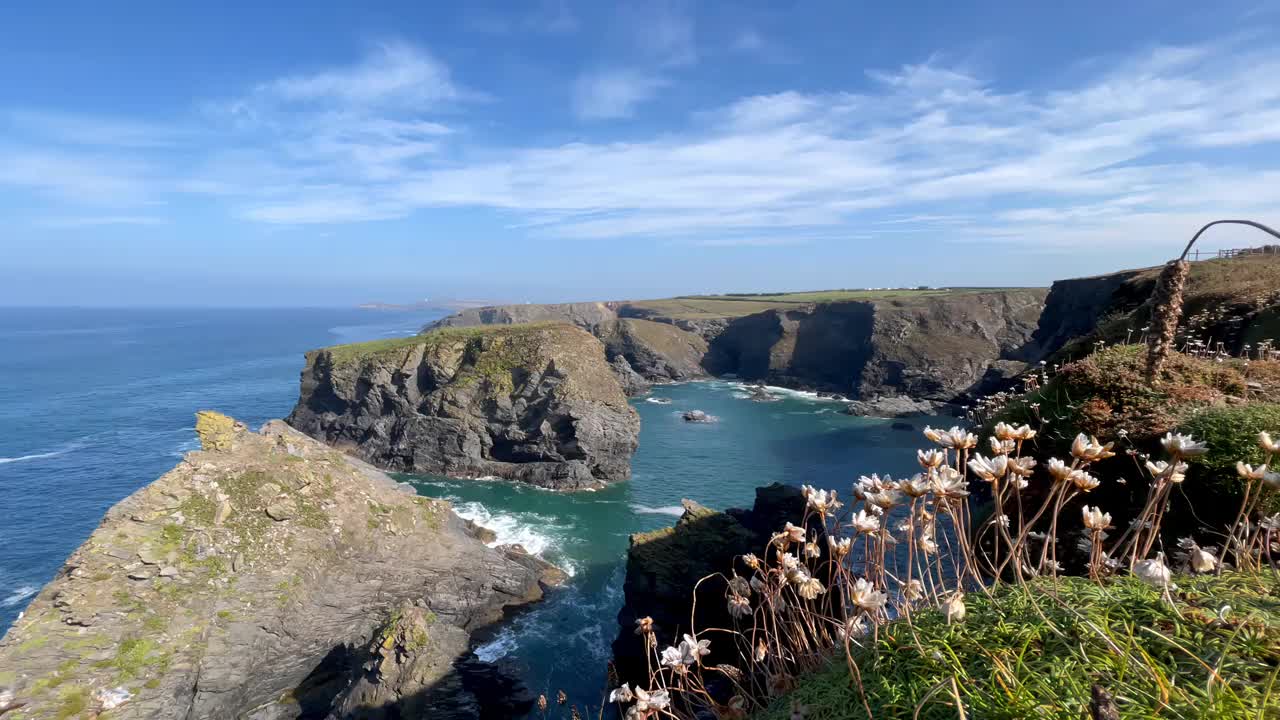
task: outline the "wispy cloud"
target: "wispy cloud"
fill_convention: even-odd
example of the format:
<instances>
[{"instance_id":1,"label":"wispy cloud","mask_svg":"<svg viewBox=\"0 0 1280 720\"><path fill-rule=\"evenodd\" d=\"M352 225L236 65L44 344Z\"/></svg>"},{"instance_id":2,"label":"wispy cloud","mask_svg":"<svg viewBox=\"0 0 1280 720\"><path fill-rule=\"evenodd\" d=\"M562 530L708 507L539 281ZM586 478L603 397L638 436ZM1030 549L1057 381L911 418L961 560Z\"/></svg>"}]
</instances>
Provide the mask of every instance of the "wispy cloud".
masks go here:
<instances>
[{"instance_id":1,"label":"wispy cloud","mask_svg":"<svg viewBox=\"0 0 1280 720\"><path fill-rule=\"evenodd\" d=\"M104 132L101 147L0 145L0 183L121 206L174 193L199 193L246 220L273 224L330 224L392 219L443 206L483 208L503 214L513 232L568 239L659 238L706 244L759 244L762 239L920 236L1043 244L1135 245L1165 240L1212 213L1273 214L1280 205L1280 173L1255 169L1260 152L1274 160L1280 133L1280 48L1242 49L1229 43L1154 49L1097 63L1091 78L1046 90L1011 87L935 59L894 69L872 69L857 90L818 93L793 90L738 98L619 140L546 145L518 141L486 142L471 130L496 103L468 103L477 94L459 85L443 63L423 48L389 41L350 66L319 69L257 84L233 104L240 111L201 128L205 143L183 151L119 142L131 132ZM569 88L580 119L628 118L675 80L673 67L654 58L648 71L629 65L589 72ZM653 42L654 57L684 58L691 32L669 32ZM136 212L90 212L84 217L134 216Z\"/></svg>"},{"instance_id":2,"label":"wispy cloud","mask_svg":"<svg viewBox=\"0 0 1280 720\"><path fill-rule=\"evenodd\" d=\"M579 77L573 92L573 109L578 118L592 120L625 118L634 114L638 106L654 97L668 82L659 76L634 69L612 69L592 72Z\"/></svg>"},{"instance_id":3,"label":"wispy cloud","mask_svg":"<svg viewBox=\"0 0 1280 720\"><path fill-rule=\"evenodd\" d=\"M32 223L38 227L58 229L75 229L80 228L121 225L130 226L158 226L168 223L164 218L154 216L134 215L115 215L111 216L76 216L39 218Z\"/></svg>"}]
</instances>

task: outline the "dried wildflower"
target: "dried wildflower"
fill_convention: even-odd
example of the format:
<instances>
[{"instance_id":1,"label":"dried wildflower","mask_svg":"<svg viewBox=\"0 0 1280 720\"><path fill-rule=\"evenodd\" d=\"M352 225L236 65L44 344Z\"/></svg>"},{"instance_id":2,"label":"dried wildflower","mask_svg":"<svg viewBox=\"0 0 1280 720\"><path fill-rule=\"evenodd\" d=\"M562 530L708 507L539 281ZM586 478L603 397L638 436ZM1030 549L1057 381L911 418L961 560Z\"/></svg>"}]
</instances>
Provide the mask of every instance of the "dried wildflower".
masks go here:
<instances>
[{"instance_id":1,"label":"dried wildflower","mask_svg":"<svg viewBox=\"0 0 1280 720\"><path fill-rule=\"evenodd\" d=\"M1020 458L1011 458L1008 462L1008 471L1010 474L1022 477L1028 477L1032 474L1037 462L1033 457L1022 457Z\"/></svg>"},{"instance_id":2,"label":"dried wildflower","mask_svg":"<svg viewBox=\"0 0 1280 720\"><path fill-rule=\"evenodd\" d=\"M1080 433L1074 440L1071 449L1072 455L1078 459L1090 462L1094 462L1114 457L1115 453L1111 450L1115 443L1100 444L1096 438Z\"/></svg>"},{"instance_id":3,"label":"dried wildflower","mask_svg":"<svg viewBox=\"0 0 1280 720\"><path fill-rule=\"evenodd\" d=\"M782 568L786 571L792 571L801 567L800 562L796 555L789 553L784 553L779 556L779 562Z\"/></svg>"},{"instance_id":4,"label":"dried wildflower","mask_svg":"<svg viewBox=\"0 0 1280 720\"><path fill-rule=\"evenodd\" d=\"M1052 478L1056 481L1060 482L1069 481L1072 473L1074 472L1073 468L1057 458L1051 458L1047 465L1048 470Z\"/></svg>"},{"instance_id":5,"label":"dried wildflower","mask_svg":"<svg viewBox=\"0 0 1280 720\"><path fill-rule=\"evenodd\" d=\"M1015 430L1013 426L1003 422L999 422L994 426L993 433L995 438L1001 441L1013 440L1015 435Z\"/></svg>"},{"instance_id":6,"label":"dried wildflower","mask_svg":"<svg viewBox=\"0 0 1280 720\"><path fill-rule=\"evenodd\" d=\"M632 701L635 697L631 689L628 684L624 683L623 685L611 691L609 698L610 702L624 703Z\"/></svg>"},{"instance_id":7,"label":"dried wildflower","mask_svg":"<svg viewBox=\"0 0 1280 720\"><path fill-rule=\"evenodd\" d=\"M754 654L753 656L756 662L761 662L768 656L768 649L766 644L763 639L760 639L754 649Z\"/></svg>"},{"instance_id":8,"label":"dried wildflower","mask_svg":"<svg viewBox=\"0 0 1280 720\"><path fill-rule=\"evenodd\" d=\"M863 637L867 634L867 624L865 615L860 614L855 617L848 618L842 627L837 631L842 639L859 639Z\"/></svg>"},{"instance_id":9,"label":"dried wildflower","mask_svg":"<svg viewBox=\"0 0 1280 720\"><path fill-rule=\"evenodd\" d=\"M1159 553L1155 559L1149 559L1138 562L1134 567L1133 573L1137 577L1147 583L1157 587L1163 588L1168 586L1171 579L1171 571L1164 562L1163 553Z\"/></svg>"},{"instance_id":10,"label":"dried wildflower","mask_svg":"<svg viewBox=\"0 0 1280 720\"><path fill-rule=\"evenodd\" d=\"M1008 455L1012 453L1016 450L1016 442L1012 440L999 440L993 437L989 439L989 446L993 455Z\"/></svg>"},{"instance_id":11,"label":"dried wildflower","mask_svg":"<svg viewBox=\"0 0 1280 720\"><path fill-rule=\"evenodd\" d=\"M859 510L856 514L852 516L851 522L855 530L860 533L869 534L877 532L880 528L880 520L873 515L869 515L863 510Z\"/></svg>"},{"instance_id":12,"label":"dried wildflower","mask_svg":"<svg viewBox=\"0 0 1280 720\"><path fill-rule=\"evenodd\" d=\"M1100 531L1105 530L1111 527L1112 518L1110 514L1102 512L1101 508L1095 507L1091 508L1086 505L1081 508L1085 527L1094 531Z\"/></svg>"},{"instance_id":13,"label":"dried wildflower","mask_svg":"<svg viewBox=\"0 0 1280 720\"><path fill-rule=\"evenodd\" d=\"M1241 478L1246 480L1257 481L1263 480L1267 472L1267 468L1266 464L1255 467L1239 461L1236 466L1237 471Z\"/></svg>"},{"instance_id":14,"label":"dried wildflower","mask_svg":"<svg viewBox=\"0 0 1280 720\"><path fill-rule=\"evenodd\" d=\"M568 699L566 693L562 690L557 691L557 702L559 705L563 705L567 703Z\"/></svg>"},{"instance_id":15,"label":"dried wildflower","mask_svg":"<svg viewBox=\"0 0 1280 720\"><path fill-rule=\"evenodd\" d=\"M876 590L874 586L864 578L858 578L851 591L851 600L855 605L868 612L876 612L882 609L887 601L887 594Z\"/></svg>"},{"instance_id":16,"label":"dried wildflower","mask_svg":"<svg viewBox=\"0 0 1280 720\"><path fill-rule=\"evenodd\" d=\"M944 466L937 471L931 479L933 491L937 494L949 499L961 499L968 495L967 485L962 475L952 468Z\"/></svg>"},{"instance_id":17,"label":"dried wildflower","mask_svg":"<svg viewBox=\"0 0 1280 720\"><path fill-rule=\"evenodd\" d=\"M1167 453L1176 458L1201 456L1209 451L1206 443L1195 441L1192 436L1169 432L1161 439L1161 443Z\"/></svg>"},{"instance_id":18,"label":"dried wildflower","mask_svg":"<svg viewBox=\"0 0 1280 720\"><path fill-rule=\"evenodd\" d=\"M743 556L743 560L746 564L749 567L756 570L760 569L761 565L759 558L751 552Z\"/></svg>"},{"instance_id":19,"label":"dried wildflower","mask_svg":"<svg viewBox=\"0 0 1280 720\"><path fill-rule=\"evenodd\" d=\"M948 432L952 446L956 449L970 449L976 447L979 438L974 434L957 427L952 427Z\"/></svg>"},{"instance_id":20,"label":"dried wildflower","mask_svg":"<svg viewBox=\"0 0 1280 720\"><path fill-rule=\"evenodd\" d=\"M909 497L915 498L922 497L930 492L930 481L922 474L917 474L910 479L903 481L900 485L900 490Z\"/></svg>"},{"instance_id":21,"label":"dried wildflower","mask_svg":"<svg viewBox=\"0 0 1280 720\"><path fill-rule=\"evenodd\" d=\"M1272 454L1280 453L1280 442L1274 441L1270 433L1264 431L1259 433L1258 438L1258 442L1260 447L1264 452Z\"/></svg>"},{"instance_id":22,"label":"dried wildflower","mask_svg":"<svg viewBox=\"0 0 1280 720\"><path fill-rule=\"evenodd\" d=\"M967 610L962 593L956 592L942 602L940 609L949 624L963 621L966 615Z\"/></svg>"},{"instance_id":23,"label":"dried wildflower","mask_svg":"<svg viewBox=\"0 0 1280 720\"><path fill-rule=\"evenodd\" d=\"M866 494L866 502L883 510L889 510L902 503L903 497L902 492L895 487L887 487L878 492Z\"/></svg>"},{"instance_id":24,"label":"dried wildflower","mask_svg":"<svg viewBox=\"0 0 1280 720\"><path fill-rule=\"evenodd\" d=\"M670 703L668 692L662 689L654 690L645 690L637 687L634 692L636 703L631 709L638 713L646 713L650 711L659 711L665 709Z\"/></svg>"},{"instance_id":25,"label":"dried wildflower","mask_svg":"<svg viewBox=\"0 0 1280 720\"><path fill-rule=\"evenodd\" d=\"M1188 555L1188 561L1190 566L1195 572L1204 573L1213 571L1217 566L1217 560L1215 556L1201 548L1195 546Z\"/></svg>"},{"instance_id":26,"label":"dried wildflower","mask_svg":"<svg viewBox=\"0 0 1280 720\"><path fill-rule=\"evenodd\" d=\"M978 477L988 482L993 482L1004 477L1007 472L1009 458L1005 455L998 455L992 458L988 459L979 454L975 454L968 464L969 469Z\"/></svg>"},{"instance_id":27,"label":"dried wildflower","mask_svg":"<svg viewBox=\"0 0 1280 720\"><path fill-rule=\"evenodd\" d=\"M545 714L548 708L548 702L545 694L540 694L538 698L537 704L540 711Z\"/></svg>"},{"instance_id":28,"label":"dried wildflower","mask_svg":"<svg viewBox=\"0 0 1280 720\"><path fill-rule=\"evenodd\" d=\"M1079 491L1084 492L1088 492L1096 488L1100 485L1100 480L1089 473L1082 470L1076 470L1071 473L1070 478L1072 482Z\"/></svg>"},{"instance_id":29,"label":"dried wildflower","mask_svg":"<svg viewBox=\"0 0 1280 720\"><path fill-rule=\"evenodd\" d=\"M1179 321L1182 315L1183 301L1183 293L1190 271L1190 263L1182 258L1166 264L1157 280L1152 299L1153 312L1152 319L1155 331L1148 341L1147 366L1147 380L1154 382L1160 379L1163 367L1174 345Z\"/></svg>"},{"instance_id":30,"label":"dried wildflower","mask_svg":"<svg viewBox=\"0 0 1280 720\"><path fill-rule=\"evenodd\" d=\"M821 551L818 542L810 541L805 544L805 556L808 558L817 558L821 556Z\"/></svg>"},{"instance_id":31,"label":"dried wildflower","mask_svg":"<svg viewBox=\"0 0 1280 720\"><path fill-rule=\"evenodd\" d=\"M843 505L837 499L837 495L835 491L817 490L810 488L806 496L808 507L812 509L822 517L828 516Z\"/></svg>"},{"instance_id":32,"label":"dried wildflower","mask_svg":"<svg viewBox=\"0 0 1280 720\"><path fill-rule=\"evenodd\" d=\"M685 633L682 637L681 648L684 653L695 658L695 662L701 658L709 654L710 640L699 640L695 637Z\"/></svg>"},{"instance_id":33,"label":"dried wildflower","mask_svg":"<svg viewBox=\"0 0 1280 720\"><path fill-rule=\"evenodd\" d=\"M851 538L842 538L838 540L829 535L827 539L830 552L836 558L842 558L850 552L851 548Z\"/></svg>"},{"instance_id":34,"label":"dried wildflower","mask_svg":"<svg viewBox=\"0 0 1280 720\"><path fill-rule=\"evenodd\" d=\"M654 633L653 624L653 618L646 616L636 620L635 623L636 626L634 631L636 635L648 635Z\"/></svg>"},{"instance_id":35,"label":"dried wildflower","mask_svg":"<svg viewBox=\"0 0 1280 720\"><path fill-rule=\"evenodd\" d=\"M752 591L750 585L747 580L735 574L728 582L729 593L746 597L750 595Z\"/></svg>"},{"instance_id":36,"label":"dried wildflower","mask_svg":"<svg viewBox=\"0 0 1280 720\"><path fill-rule=\"evenodd\" d=\"M727 609L731 617L740 618L749 616L752 612L749 600L744 596L736 594L730 594L727 601Z\"/></svg>"},{"instance_id":37,"label":"dried wildflower","mask_svg":"<svg viewBox=\"0 0 1280 720\"><path fill-rule=\"evenodd\" d=\"M1165 479L1175 484L1183 482L1185 478L1185 474L1188 469L1187 464L1179 462L1173 464L1163 461L1152 462L1147 460L1146 465L1147 470L1157 479Z\"/></svg>"},{"instance_id":38,"label":"dried wildflower","mask_svg":"<svg viewBox=\"0 0 1280 720\"><path fill-rule=\"evenodd\" d=\"M912 579L903 586L902 593L903 597L908 601L913 602L920 600L924 597L924 587L921 581L917 579Z\"/></svg>"},{"instance_id":39,"label":"dried wildflower","mask_svg":"<svg viewBox=\"0 0 1280 720\"><path fill-rule=\"evenodd\" d=\"M812 601L821 594L825 592L825 588L818 579L810 577L799 584L797 592L802 598Z\"/></svg>"},{"instance_id":40,"label":"dried wildflower","mask_svg":"<svg viewBox=\"0 0 1280 720\"><path fill-rule=\"evenodd\" d=\"M805 541L806 534L804 527L798 527L789 522L786 522L783 533L790 542L801 543Z\"/></svg>"},{"instance_id":41,"label":"dried wildflower","mask_svg":"<svg viewBox=\"0 0 1280 720\"><path fill-rule=\"evenodd\" d=\"M941 451L934 449L928 450L917 450L917 459L922 468L929 469L936 468L942 465L945 461L945 456Z\"/></svg>"},{"instance_id":42,"label":"dried wildflower","mask_svg":"<svg viewBox=\"0 0 1280 720\"><path fill-rule=\"evenodd\" d=\"M925 438L932 442L939 444L943 444L943 438L945 431L936 430L926 425L922 432Z\"/></svg>"},{"instance_id":43,"label":"dried wildflower","mask_svg":"<svg viewBox=\"0 0 1280 720\"><path fill-rule=\"evenodd\" d=\"M936 542L933 537L929 534L922 533L917 541L917 547L926 555L931 555L936 553L938 549Z\"/></svg>"}]
</instances>

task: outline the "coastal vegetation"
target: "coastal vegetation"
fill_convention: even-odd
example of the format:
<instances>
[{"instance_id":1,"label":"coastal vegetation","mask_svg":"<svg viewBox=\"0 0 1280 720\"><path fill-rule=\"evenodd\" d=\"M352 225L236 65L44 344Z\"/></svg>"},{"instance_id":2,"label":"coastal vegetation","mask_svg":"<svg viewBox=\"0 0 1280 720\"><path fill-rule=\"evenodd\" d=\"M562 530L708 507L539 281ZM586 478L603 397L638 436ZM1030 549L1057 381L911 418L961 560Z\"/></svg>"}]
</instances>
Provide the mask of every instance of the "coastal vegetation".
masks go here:
<instances>
[{"instance_id":1,"label":"coastal vegetation","mask_svg":"<svg viewBox=\"0 0 1280 720\"><path fill-rule=\"evenodd\" d=\"M1275 555L1280 553L1279 474L1271 469L1279 451L1272 363L1173 352L1156 384L1144 384L1142 348L1116 346L1062 369L1023 397L1009 398L979 434L959 428L923 431L931 447L918 451L919 473L909 478L861 477L846 507L838 491L805 487L807 509L800 524L785 523L768 541L698 583L723 589L723 596L695 595L694 603L723 602L734 622L726 627L658 628L646 617L635 624L649 651L647 679L619 686L609 695L627 717L811 718L1102 718L1141 717L1261 718L1280 713L1280 584ZM1172 495L1231 497L1232 505L1206 522L1170 510ZM727 646L732 662L703 660ZM1126 500L1113 510L1104 499Z\"/></svg>"}]
</instances>

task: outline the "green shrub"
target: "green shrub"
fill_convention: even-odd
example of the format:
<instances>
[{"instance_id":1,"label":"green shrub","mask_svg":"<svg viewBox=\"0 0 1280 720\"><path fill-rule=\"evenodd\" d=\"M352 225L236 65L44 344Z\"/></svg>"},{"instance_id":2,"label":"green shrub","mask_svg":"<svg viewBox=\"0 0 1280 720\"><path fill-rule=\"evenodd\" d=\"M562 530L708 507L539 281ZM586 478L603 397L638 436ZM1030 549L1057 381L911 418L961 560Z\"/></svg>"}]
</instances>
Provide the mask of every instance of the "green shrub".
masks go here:
<instances>
[{"instance_id":1,"label":"green shrub","mask_svg":"<svg viewBox=\"0 0 1280 720\"><path fill-rule=\"evenodd\" d=\"M1206 409L1196 414L1181 425L1180 430L1208 443L1210 452L1194 460L1190 481L1203 483L1224 502L1228 502L1233 508L1238 506L1243 490L1243 482L1236 471L1236 463L1241 461L1255 466L1268 460L1256 441L1259 432L1268 431L1275 437L1280 437L1280 404L1270 403L1253 404ZM1271 492L1264 510L1266 514L1280 511L1280 493Z\"/></svg>"}]
</instances>

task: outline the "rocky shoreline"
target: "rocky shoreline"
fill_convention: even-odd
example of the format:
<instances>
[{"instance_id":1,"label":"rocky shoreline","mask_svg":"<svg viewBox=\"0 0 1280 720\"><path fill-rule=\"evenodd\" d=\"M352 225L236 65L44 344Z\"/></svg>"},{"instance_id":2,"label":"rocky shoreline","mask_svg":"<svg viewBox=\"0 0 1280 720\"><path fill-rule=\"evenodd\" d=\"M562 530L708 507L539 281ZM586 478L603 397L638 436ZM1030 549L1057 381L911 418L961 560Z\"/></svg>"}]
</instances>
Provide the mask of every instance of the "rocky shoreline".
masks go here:
<instances>
[{"instance_id":1,"label":"rocky shoreline","mask_svg":"<svg viewBox=\"0 0 1280 720\"><path fill-rule=\"evenodd\" d=\"M470 631L501 619L507 608L535 601L564 575L516 546L489 548L442 502L413 495L376 469L324 446L275 420L256 433L222 415L202 412L197 424L203 450L188 454L176 468L117 504L0 641L0 687L8 688L24 720L69 718L110 708L111 718L323 718L329 716L390 719L424 702L435 708L461 708L455 717L471 717L481 702L454 663L466 658Z\"/></svg>"}]
</instances>

